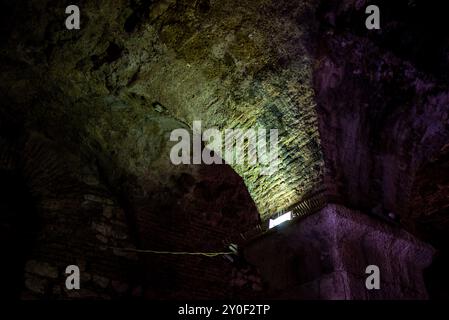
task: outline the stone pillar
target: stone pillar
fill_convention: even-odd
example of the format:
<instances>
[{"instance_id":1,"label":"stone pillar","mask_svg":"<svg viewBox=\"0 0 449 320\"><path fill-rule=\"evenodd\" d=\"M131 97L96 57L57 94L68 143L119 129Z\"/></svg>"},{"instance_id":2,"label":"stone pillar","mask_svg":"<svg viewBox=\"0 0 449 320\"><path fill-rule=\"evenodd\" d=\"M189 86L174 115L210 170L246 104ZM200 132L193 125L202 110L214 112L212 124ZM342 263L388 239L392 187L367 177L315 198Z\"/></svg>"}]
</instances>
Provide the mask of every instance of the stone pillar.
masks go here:
<instances>
[{"instance_id":1,"label":"stone pillar","mask_svg":"<svg viewBox=\"0 0 449 320\"><path fill-rule=\"evenodd\" d=\"M317 213L302 219L281 225L249 243L243 250L246 260L256 266L268 286L267 298L292 299L428 299L423 277L423 269L430 265L434 251L431 246L420 241L399 227L338 205L330 204ZM366 278L370 275L365 273L368 265L377 265L380 270L380 289L368 290L365 285Z\"/></svg>"}]
</instances>

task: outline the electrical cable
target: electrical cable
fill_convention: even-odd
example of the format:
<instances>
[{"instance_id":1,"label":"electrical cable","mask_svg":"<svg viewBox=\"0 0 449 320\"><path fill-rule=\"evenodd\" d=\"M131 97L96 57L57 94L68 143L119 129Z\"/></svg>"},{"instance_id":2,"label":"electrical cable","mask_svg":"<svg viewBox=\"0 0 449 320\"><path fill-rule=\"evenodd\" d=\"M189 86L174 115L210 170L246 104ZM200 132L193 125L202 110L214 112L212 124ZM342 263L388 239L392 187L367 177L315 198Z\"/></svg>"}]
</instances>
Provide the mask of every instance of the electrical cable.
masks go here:
<instances>
[{"instance_id":1,"label":"electrical cable","mask_svg":"<svg viewBox=\"0 0 449 320\"><path fill-rule=\"evenodd\" d=\"M236 254L236 253L232 251L226 252L178 252L168 251L148 250L140 249L126 248L110 247L110 246L107 248L118 250L133 252L140 253L164 254L177 255L199 255L209 257L214 257L222 255L227 255Z\"/></svg>"}]
</instances>

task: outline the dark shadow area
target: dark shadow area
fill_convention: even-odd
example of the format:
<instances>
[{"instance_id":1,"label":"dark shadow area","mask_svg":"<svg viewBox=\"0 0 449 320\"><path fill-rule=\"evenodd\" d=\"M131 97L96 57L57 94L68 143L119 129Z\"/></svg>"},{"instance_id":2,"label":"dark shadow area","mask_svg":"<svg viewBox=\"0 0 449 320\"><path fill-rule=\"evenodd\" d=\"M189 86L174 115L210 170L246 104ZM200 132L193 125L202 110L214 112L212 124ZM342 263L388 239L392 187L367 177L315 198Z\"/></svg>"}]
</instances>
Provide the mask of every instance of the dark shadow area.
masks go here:
<instances>
[{"instance_id":1,"label":"dark shadow area","mask_svg":"<svg viewBox=\"0 0 449 320\"><path fill-rule=\"evenodd\" d=\"M425 278L430 298L435 299L449 299L449 275L447 271L449 270L449 237L448 233L449 225L449 149L443 148L442 152L420 168L416 176L415 184L413 190L413 195L412 212L414 220L409 222L414 228L419 236L434 246L437 250L433 263L425 272Z\"/></svg>"},{"instance_id":2,"label":"dark shadow area","mask_svg":"<svg viewBox=\"0 0 449 320\"><path fill-rule=\"evenodd\" d=\"M433 76L445 84L449 83L449 32L447 26L447 15L449 8L447 1L403 0L392 1L384 0L374 0L357 8L353 6L344 9L344 1L330 1L326 0L321 3L318 13L320 21L320 33L331 29L337 34L348 32L361 37L367 37L380 47L393 53L402 59L411 62L417 69ZM365 21L368 16L365 12L367 4L379 6L380 12L381 30L368 31L365 26Z\"/></svg>"},{"instance_id":3,"label":"dark shadow area","mask_svg":"<svg viewBox=\"0 0 449 320\"><path fill-rule=\"evenodd\" d=\"M12 299L19 298L23 287L24 277L24 265L28 256L36 241L36 234L39 227L36 211L31 196L25 187L25 183L18 174L7 172L0 170L0 251L2 257L0 267L0 272L3 276L0 296L3 298Z\"/></svg>"}]
</instances>

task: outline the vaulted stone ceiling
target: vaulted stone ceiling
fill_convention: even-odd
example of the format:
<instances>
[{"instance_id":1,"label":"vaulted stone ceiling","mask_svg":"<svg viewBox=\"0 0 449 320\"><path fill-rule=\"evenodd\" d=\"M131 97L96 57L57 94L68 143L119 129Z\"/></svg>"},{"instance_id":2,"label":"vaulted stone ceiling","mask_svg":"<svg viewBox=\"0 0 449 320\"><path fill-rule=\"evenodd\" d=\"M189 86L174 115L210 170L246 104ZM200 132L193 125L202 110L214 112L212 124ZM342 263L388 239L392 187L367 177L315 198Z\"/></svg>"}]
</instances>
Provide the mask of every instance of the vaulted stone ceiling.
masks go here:
<instances>
[{"instance_id":1,"label":"vaulted stone ceiling","mask_svg":"<svg viewBox=\"0 0 449 320\"><path fill-rule=\"evenodd\" d=\"M263 127L280 129L281 146L279 171L271 176L261 176L259 166L234 166L234 170L242 177L263 219L300 201L311 192L323 191L330 200L369 210L376 207L407 216L416 172L449 141L447 76L431 64L421 63L429 57L447 71L447 35L443 35L436 43L423 41L440 25L425 26L412 32L421 40L420 45L405 42L414 52L396 51L395 41L407 34L414 8L398 18L393 5L383 2L386 13L383 32L370 34L363 26L365 1L342 1L337 4L331 1L207 1L79 1L82 17L81 31L69 31L64 28L65 6L58 1L9 1L11 15L2 18L2 33L9 40L2 44L0 86L3 111L23 119L29 129L40 131L66 145L95 155L107 167L112 180L117 172L137 177L141 184L157 181L163 185L168 174L179 175L190 168L172 165L169 160L169 133L176 128L189 127L194 120L202 120L204 127L233 128ZM429 43L440 50L438 54L427 56L422 52Z\"/></svg>"},{"instance_id":2,"label":"vaulted stone ceiling","mask_svg":"<svg viewBox=\"0 0 449 320\"><path fill-rule=\"evenodd\" d=\"M260 1L143 1L81 2L82 26L81 31L70 31L63 29L64 7L59 2L42 2L17 6L19 16L26 15L33 6L33 15L27 16L29 22L11 31L12 35L3 52L7 63L2 72L2 87L4 92L23 108L29 121L51 135L73 143L92 147L95 151L112 157L119 167L130 174L158 179L166 172L183 171L181 167L175 168L169 161L169 134L172 129L191 126L193 121L202 121L203 128L236 129L262 128L279 130L281 164L274 175L261 175L259 166L235 165L234 170L242 176L263 218L296 203L307 193L321 185L323 162L319 146L318 127L312 84L312 59L304 44L315 4L306 1L299 3Z\"/></svg>"}]
</instances>

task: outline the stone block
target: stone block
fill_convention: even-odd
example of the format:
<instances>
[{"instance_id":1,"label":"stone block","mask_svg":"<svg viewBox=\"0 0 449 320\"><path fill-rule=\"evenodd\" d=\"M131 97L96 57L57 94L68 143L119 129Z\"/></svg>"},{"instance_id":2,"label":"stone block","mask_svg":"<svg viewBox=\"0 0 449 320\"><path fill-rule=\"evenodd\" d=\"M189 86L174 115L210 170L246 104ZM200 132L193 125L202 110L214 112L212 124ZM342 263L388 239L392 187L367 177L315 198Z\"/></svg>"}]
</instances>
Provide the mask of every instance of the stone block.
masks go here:
<instances>
[{"instance_id":1,"label":"stone block","mask_svg":"<svg viewBox=\"0 0 449 320\"><path fill-rule=\"evenodd\" d=\"M423 278L423 269L430 265L435 250L399 227L338 205L328 205L319 212L303 219L280 225L263 236L248 244L244 249L244 256L252 264L258 268L270 291L279 294L285 298L328 299L421 299L428 298ZM368 265L375 265L380 268L380 290L368 290L364 284L368 276L365 272Z\"/></svg>"}]
</instances>

